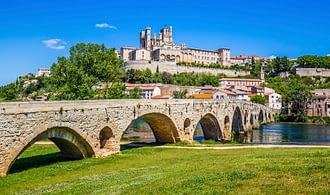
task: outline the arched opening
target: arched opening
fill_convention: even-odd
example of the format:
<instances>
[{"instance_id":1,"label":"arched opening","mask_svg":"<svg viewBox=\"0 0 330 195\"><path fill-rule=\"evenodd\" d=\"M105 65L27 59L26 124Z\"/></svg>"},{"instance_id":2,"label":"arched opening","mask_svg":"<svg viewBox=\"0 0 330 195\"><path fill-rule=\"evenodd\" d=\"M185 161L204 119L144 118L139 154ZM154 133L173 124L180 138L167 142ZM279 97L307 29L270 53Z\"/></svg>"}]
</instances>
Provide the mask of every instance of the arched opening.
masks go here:
<instances>
[{"instance_id":1,"label":"arched opening","mask_svg":"<svg viewBox=\"0 0 330 195\"><path fill-rule=\"evenodd\" d=\"M223 139L223 135L219 125L218 121L214 115L210 114L205 114L200 120L195 130L194 135L194 139L198 141L207 140L213 140L218 141Z\"/></svg>"},{"instance_id":2,"label":"arched opening","mask_svg":"<svg viewBox=\"0 0 330 195\"><path fill-rule=\"evenodd\" d=\"M170 60L173 61L175 61L176 57L175 55L171 55L171 56Z\"/></svg>"},{"instance_id":3,"label":"arched opening","mask_svg":"<svg viewBox=\"0 0 330 195\"><path fill-rule=\"evenodd\" d=\"M265 122L264 121L264 114L262 110L261 109L258 115L258 121L261 123Z\"/></svg>"},{"instance_id":4,"label":"arched opening","mask_svg":"<svg viewBox=\"0 0 330 195\"><path fill-rule=\"evenodd\" d=\"M124 132L121 140L122 142L135 143L155 143L156 141L154 134L151 128L147 122L141 118L138 119L134 120L133 120L126 130Z\"/></svg>"},{"instance_id":5,"label":"arched opening","mask_svg":"<svg viewBox=\"0 0 330 195\"><path fill-rule=\"evenodd\" d=\"M165 56L166 55L162 54L160 56L160 61L164 61L165 60Z\"/></svg>"},{"instance_id":6,"label":"arched opening","mask_svg":"<svg viewBox=\"0 0 330 195\"><path fill-rule=\"evenodd\" d=\"M250 116L250 125L252 126L254 123L254 115L252 113Z\"/></svg>"},{"instance_id":7,"label":"arched opening","mask_svg":"<svg viewBox=\"0 0 330 195\"><path fill-rule=\"evenodd\" d=\"M247 125L248 121L248 115L247 111L245 111L244 118L244 125Z\"/></svg>"},{"instance_id":8,"label":"arched opening","mask_svg":"<svg viewBox=\"0 0 330 195\"><path fill-rule=\"evenodd\" d=\"M99 134L100 146L101 150L102 148L111 149L112 144L111 142L113 141L114 137L114 135L112 131L109 127L106 127L102 129Z\"/></svg>"},{"instance_id":9,"label":"arched opening","mask_svg":"<svg viewBox=\"0 0 330 195\"><path fill-rule=\"evenodd\" d=\"M17 172L28 169L33 167L37 167L46 165L54 163L60 161L69 160L73 160L91 157L95 155L93 150L91 146L84 138L71 128L65 127L53 127L47 129L35 137L24 146L23 145L21 149L17 149L18 153L13 155L12 153L13 159L9 159L10 161L7 168L7 172ZM46 153L40 155L37 151L37 155L23 155L27 149L34 145L34 147L39 147L35 143L41 140L45 142L42 143L49 145L50 150L46 150ZM51 142L55 144L61 153L58 153L54 146ZM22 153L23 158L19 158ZM50 142L46 140L52 141Z\"/></svg>"},{"instance_id":10,"label":"arched opening","mask_svg":"<svg viewBox=\"0 0 330 195\"><path fill-rule=\"evenodd\" d=\"M180 56L178 54L176 57L176 62L180 62Z\"/></svg>"},{"instance_id":11,"label":"arched opening","mask_svg":"<svg viewBox=\"0 0 330 195\"><path fill-rule=\"evenodd\" d=\"M139 129L135 130L135 134L138 131L146 133L150 132L148 134L152 136L148 138L155 138L152 140L147 142L150 143L154 142L161 143L174 143L180 141L180 139L177 128L171 119L167 116L163 114L159 113L150 113L144 115L133 121L132 122L129 126L125 132L132 127L141 127L142 123L146 129L143 130ZM137 140L132 140L135 142L146 142L143 140L139 139ZM136 126L137 122L140 123L140 125ZM124 133L123 138L125 135Z\"/></svg>"},{"instance_id":12,"label":"arched opening","mask_svg":"<svg viewBox=\"0 0 330 195\"><path fill-rule=\"evenodd\" d=\"M189 128L191 124L191 120L188 118L186 118L184 122L184 130L185 130Z\"/></svg>"},{"instance_id":13,"label":"arched opening","mask_svg":"<svg viewBox=\"0 0 330 195\"><path fill-rule=\"evenodd\" d=\"M244 131L242 120L242 116L241 111L238 106L237 108L236 106L234 113L232 123L232 131L233 131L235 135L237 135L242 131Z\"/></svg>"}]
</instances>

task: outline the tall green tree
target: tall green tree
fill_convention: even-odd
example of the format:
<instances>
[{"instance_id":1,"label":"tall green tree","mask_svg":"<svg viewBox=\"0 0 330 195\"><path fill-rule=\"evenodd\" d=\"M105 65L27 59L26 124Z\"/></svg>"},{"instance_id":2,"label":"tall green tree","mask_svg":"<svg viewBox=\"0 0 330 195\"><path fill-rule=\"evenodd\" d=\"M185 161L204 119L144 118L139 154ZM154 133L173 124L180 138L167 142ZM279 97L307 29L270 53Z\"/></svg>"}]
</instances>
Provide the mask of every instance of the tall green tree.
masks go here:
<instances>
[{"instance_id":1,"label":"tall green tree","mask_svg":"<svg viewBox=\"0 0 330 195\"><path fill-rule=\"evenodd\" d=\"M306 121L307 117L307 107L311 102L313 97L311 93L309 88L305 85L301 84L299 84L289 91L287 95L286 100L288 107L289 112L292 116L292 117L295 122Z\"/></svg>"},{"instance_id":2,"label":"tall green tree","mask_svg":"<svg viewBox=\"0 0 330 195\"><path fill-rule=\"evenodd\" d=\"M293 64L292 64L286 56L282 57L277 57L272 61L270 66L272 67L274 72L276 73L287 72L285 71L290 71L291 68Z\"/></svg>"},{"instance_id":3,"label":"tall green tree","mask_svg":"<svg viewBox=\"0 0 330 195\"><path fill-rule=\"evenodd\" d=\"M50 81L51 86L54 92L52 97L55 99L91 99L95 97L95 91L91 88L98 83L105 83L103 98L109 97L113 98L113 93L109 94L109 89L115 86L114 83L120 83L124 75L124 72L121 66L122 61L117 57L114 49L107 48L103 45L93 44L88 44L80 43L70 48L70 55L68 58L62 57L58 58L58 61L51 67L52 73Z\"/></svg>"}]
</instances>

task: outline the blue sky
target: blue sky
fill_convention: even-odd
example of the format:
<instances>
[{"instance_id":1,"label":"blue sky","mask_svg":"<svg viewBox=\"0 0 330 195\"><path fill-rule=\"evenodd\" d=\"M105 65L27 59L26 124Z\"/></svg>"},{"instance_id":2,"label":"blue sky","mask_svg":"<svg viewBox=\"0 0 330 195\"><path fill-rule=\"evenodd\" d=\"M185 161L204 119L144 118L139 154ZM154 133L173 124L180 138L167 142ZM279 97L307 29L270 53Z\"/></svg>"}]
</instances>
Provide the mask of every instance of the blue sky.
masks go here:
<instances>
[{"instance_id":1,"label":"blue sky","mask_svg":"<svg viewBox=\"0 0 330 195\"><path fill-rule=\"evenodd\" d=\"M316 0L312 1L302 0L275 0L271 1L249 0L236 0L224 1L220 0L198 1L182 1L176 0L158 1L154 0L144 1L127 0L123 1L94 0L54 0L50 1L42 0L3 0L0 6L0 85L15 81L19 75L31 72L35 73L39 67L50 67L56 60L58 56L68 56L69 47L79 42L103 43L108 47L119 49L122 46L139 46L139 32L146 26L151 26L153 32L158 33L160 28L166 25L173 25L174 41L179 44L184 42L189 47L195 47L209 49L215 49L223 47L228 47L232 49L232 55L247 54L255 54L263 56L269 56L273 55L295 57L306 54L325 55L330 53L330 2L326 0ZM96 28L96 24L108 24L108 26L100 25Z\"/></svg>"}]
</instances>

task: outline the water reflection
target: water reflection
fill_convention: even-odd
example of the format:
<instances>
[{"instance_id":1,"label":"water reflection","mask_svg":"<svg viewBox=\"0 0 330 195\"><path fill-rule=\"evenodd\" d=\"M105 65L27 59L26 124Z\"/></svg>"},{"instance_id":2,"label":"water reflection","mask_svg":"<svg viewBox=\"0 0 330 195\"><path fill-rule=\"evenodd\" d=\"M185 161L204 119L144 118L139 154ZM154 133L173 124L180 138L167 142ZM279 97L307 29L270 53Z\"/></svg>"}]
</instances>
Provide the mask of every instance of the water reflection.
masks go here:
<instances>
[{"instance_id":1,"label":"water reflection","mask_svg":"<svg viewBox=\"0 0 330 195\"><path fill-rule=\"evenodd\" d=\"M253 130L249 136L248 142L253 143L287 144L325 144L330 145L330 126L326 126L310 124L296 124L279 123L275 124L264 125L258 130Z\"/></svg>"}]
</instances>

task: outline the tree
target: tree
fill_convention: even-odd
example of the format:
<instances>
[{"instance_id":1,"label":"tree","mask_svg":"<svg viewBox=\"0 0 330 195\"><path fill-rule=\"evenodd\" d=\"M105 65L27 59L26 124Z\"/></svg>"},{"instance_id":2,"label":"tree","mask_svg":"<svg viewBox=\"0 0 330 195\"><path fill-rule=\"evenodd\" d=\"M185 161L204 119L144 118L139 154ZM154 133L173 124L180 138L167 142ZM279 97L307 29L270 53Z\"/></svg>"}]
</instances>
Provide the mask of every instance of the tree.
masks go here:
<instances>
[{"instance_id":1,"label":"tree","mask_svg":"<svg viewBox=\"0 0 330 195\"><path fill-rule=\"evenodd\" d=\"M17 91L17 87L15 83L13 83L0 87L0 100L10 101L15 100L16 100Z\"/></svg>"},{"instance_id":2,"label":"tree","mask_svg":"<svg viewBox=\"0 0 330 195\"><path fill-rule=\"evenodd\" d=\"M163 72L162 75L162 79L163 83L168 84L172 84L173 83L173 79L171 74L167 72Z\"/></svg>"},{"instance_id":3,"label":"tree","mask_svg":"<svg viewBox=\"0 0 330 195\"><path fill-rule=\"evenodd\" d=\"M150 83L152 80L152 75L153 77L152 71L148 68L146 68L146 69L142 71L144 83Z\"/></svg>"},{"instance_id":4,"label":"tree","mask_svg":"<svg viewBox=\"0 0 330 195\"><path fill-rule=\"evenodd\" d=\"M121 99L126 97L125 91L126 87L125 84L121 83L113 83L109 89L108 88L108 92L106 98L109 99Z\"/></svg>"},{"instance_id":5,"label":"tree","mask_svg":"<svg viewBox=\"0 0 330 195\"><path fill-rule=\"evenodd\" d=\"M289 113L292 117L295 122L306 121L307 117L306 110L307 110L307 106L310 104L313 97L308 87L302 84L298 84L292 89L288 92L286 99L288 107Z\"/></svg>"},{"instance_id":6,"label":"tree","mask_svg":"<svg viewBox=\"0 0 330 195\"><path fill-rule=\"evenodd\" d=\"M141 99L141 95L142 89L138 88L135 87L135 88L129 91L129 95L128 98L131 99Z\"/></svg>"},{"instance_id":7,"label":"tree","mask_svg":"<svg viewBox=\"0 0 330 195\"><path fill-rule=\"evenodd\" d=\"M108 91L109 88L113 89L113 86L117 86L115 83L121 82L124 75L124 71L121 67L122 61L116 57L115 49L107 49L104 45L80 43L70 48L70 55L68 58L62 57L58 58L58 61L51 67L52 73L50 80L51 87L54 93L53 94L54 99L90 99L95 98L95 91L91 88L98 83L105 83L103 98L109 97L113 98L113 93Z\"/></svg>"},{"instance_id":8,"label":"tree","mask_svg":"<svg viewBox=\"0 0 330 195\"><path fill-rule=\"evenodd\" d=\"M265 105L266 100L264 96L258 95L251 97L250 101L254 103Z\"/></svg>"},{"instance_id":9,"label":"tree","mask_svg":"<svg viewBox=\"0 0 330 195\"><path fill-rule=\"evenodd\" d=\"M297 62L298 66L298 67L307 68L330 68L330 56L320 56L306 55L298 58L296 62Z\"/></svg>"},{"instance_id":10,"label":"tree","mask_svg":"<svg viewBox=\"0 0 330 195\"><path fill-rule=\"evenodd\" d=\"M187 96L188 92L185 88L185 90L175 91L173 93L174 98L177 99L185 99Z\"/></svg>"}]
</instances>

